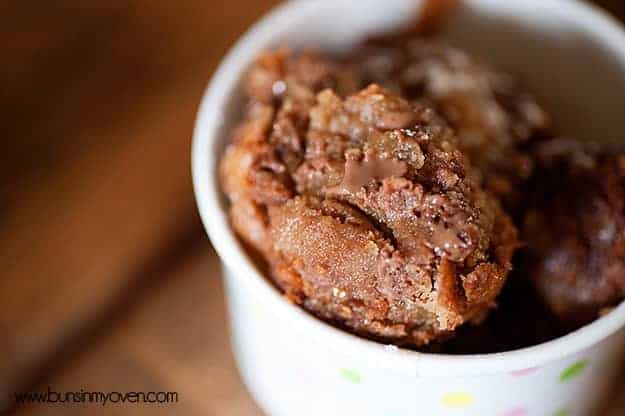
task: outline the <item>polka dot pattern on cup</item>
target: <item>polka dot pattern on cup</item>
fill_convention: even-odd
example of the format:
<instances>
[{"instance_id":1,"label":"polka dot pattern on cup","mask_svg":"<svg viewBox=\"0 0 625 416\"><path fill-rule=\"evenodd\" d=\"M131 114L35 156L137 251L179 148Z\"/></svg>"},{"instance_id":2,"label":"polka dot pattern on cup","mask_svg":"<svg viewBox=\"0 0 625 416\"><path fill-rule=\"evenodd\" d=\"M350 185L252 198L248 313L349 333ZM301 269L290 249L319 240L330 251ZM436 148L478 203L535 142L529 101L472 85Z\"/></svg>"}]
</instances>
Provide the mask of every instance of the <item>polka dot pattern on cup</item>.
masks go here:
<instances>
[{"instance_id":1,"label":"polka dot pattern on cup","mask_svg":"<svg viewBox=\"0 0 625 416\"><path fill-rule=\"evenodd\" d=\"M358 384L362 383L362 377L358 371L352 369L344 368L343 368L339 370L339 372L340 376L345 380L353 384Z\"/></svg>"},{"instance_id":2,"label":"polka dot pattern on cup","mask_svg":"<svg viewBox=\"0 0 625 416\"><path fill-rule=\"evenodd\" d=\"M560 409L555 412L554 412L552 416L570 416L570 412L565 408L561 408L563 409Z\"/></svg>"},{"instance_id":3,"label":"polka dot pattern on cup","mask_svg":"<svg viewBox=\"0 0 625 416\"><path fill-rule=\"evenodd\" d=\"M585 368L588 363L584 360L579 360L571 365L563 371L561 373L559 378L560 382L567 382L581 374Z\"/></svg>"},{"instance_id":4,"label":"polka dot pattern on cup","mask_svg":"<svg viewBox=\"0 0 625 416\"><path fill-rule=\"evenodd\" d=\"M465 408L470 406L476 401L472 394L465 392L450 392L444 394L441 398L442 405L449 408ZM559 374L559 381L563 383L567 382L582 374L587 366L587 361L582 359L573 363ZM361 384L363 381L363 377L357 370L349 368L341 368L339 371L340 376L346 381L353 384ZM498 416L526 416L528 413L526 407L520 406L505 411ZM510 375L514 377L521 377L535 372L539 369L536 367L524 369L511 372ZM571 414L567 408L561 408L550 415L553 416L570 416Z\"/></svg>"},{"instance_id":5,"label":"polka dot pattern on cup","mask_svg":"<svg viewBox=\"0 0 625 416\"><path fill-rule=\"evenodd\" d=\"M506 411L499 416L525 416L527 415L527 411L525 407L517 407Z\"/></svg>"},{"instance_id":6,"label":"polka dot pattern on cup","mask_svg":"<svg viewBox=\"0 0 625 416\"><path fill-rule=\"evenodd\" d=\"M511 372L510 373L511 376L516 377L522 377L533 373L537 371L539 369L536 367L530 367L532 368L528 368Z\"/></svg>"},{"instance_id":7,"label":"polka dot pattern on cup","mask_svg":"<svg viewBox=\"0 0 625 416\"><path fill-rule=\"evenodd\" d=\"M469 406L474 403L474 398L471 394L462 392L455 392L451 393L447 393L443 396L441 400L443 405L447 407L460 408Z\"/></svg>"}]
</instances>

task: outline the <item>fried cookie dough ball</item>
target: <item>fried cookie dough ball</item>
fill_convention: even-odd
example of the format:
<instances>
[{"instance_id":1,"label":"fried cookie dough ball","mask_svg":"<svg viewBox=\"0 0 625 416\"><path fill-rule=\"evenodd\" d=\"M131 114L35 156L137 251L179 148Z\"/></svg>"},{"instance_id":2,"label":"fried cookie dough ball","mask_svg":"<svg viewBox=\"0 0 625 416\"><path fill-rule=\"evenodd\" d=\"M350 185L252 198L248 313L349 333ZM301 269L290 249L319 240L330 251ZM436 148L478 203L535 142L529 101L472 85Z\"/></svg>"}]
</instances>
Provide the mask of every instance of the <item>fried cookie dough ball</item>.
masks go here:
<instances>
[{"instance_id":1,"label":"fried cookie dough ball","mask_svg":"<svg viewBox=\"0 0 625 416\"><path fill-rule=\"evenodd\" d=\"M591 156L573 148L564 159L553 161L537 175L535 200L526 216L522 234L526 241L530 267L530 275L538 291L546 303L560 319L573 327L593 320L604 310L615 305L625 297L625 153Z\"/></svg>"},{"instance_id":2,"label":"fried cookie dough ball","mask_svg":"<svg viewBox=\"0 0 625 416\"><path fill-rule=\"evenodd\" d=\"M252 108L223 159L221 167L222 185L230 200L233 226L242 239L263 255L274 281L288 298L319 317L363 336L418 346L448 335L465 322L479 322L493 306L510 269L510 259L517 244L516 230L495 199L485 192L467 173L471 169L458 149L454 132L427 106L406 101L375 85L343 99L329 88L317 93L317 87L299 82L315 98L300 100L301 92L289 88L271 104L260 102L261 109Z\"/></svg>"}]
</instances>

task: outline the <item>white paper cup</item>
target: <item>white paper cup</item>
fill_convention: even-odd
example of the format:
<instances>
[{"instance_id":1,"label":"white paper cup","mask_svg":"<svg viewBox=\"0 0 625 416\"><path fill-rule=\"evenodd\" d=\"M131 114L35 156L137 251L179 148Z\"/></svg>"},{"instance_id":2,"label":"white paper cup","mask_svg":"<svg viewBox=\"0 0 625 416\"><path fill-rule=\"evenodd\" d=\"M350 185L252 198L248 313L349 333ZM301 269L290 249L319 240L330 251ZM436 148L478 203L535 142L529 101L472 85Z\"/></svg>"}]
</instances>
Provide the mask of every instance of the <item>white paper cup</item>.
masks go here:
<instances>
[{"instance_id":1,"label":"white paper cup","mask_svg":"<svg viewBox=\"0 0 625 416\"><path fill-rule=\"evenodd\" d=\"M343 49L375 32L392 29L412 18L420 0L307 0L286 3L255 25L228 54L212 80L200 108L195 132L193 154L193 177L200 212L210 238L223 263L234 350L244 381L266 414L281 416L334 415L384 416L447 415L506 416L589 415L605 404L625 351L625 304L589 325L556 340L525 349L495 354L454 356L420 353L364 340L330 326L285 301L248 258L229 226L226 203L219 189L216 168L233 124L240 117L243 99L239 86L243 74L258 53L276 45L317 45L331 49ZM450 24L447 36L456 44L520 75L555 117L558 130L573 137L609 141L625 141L625 34L615 21L598 10L573 0L465 0Z\"/></svg>"}]
</instances>

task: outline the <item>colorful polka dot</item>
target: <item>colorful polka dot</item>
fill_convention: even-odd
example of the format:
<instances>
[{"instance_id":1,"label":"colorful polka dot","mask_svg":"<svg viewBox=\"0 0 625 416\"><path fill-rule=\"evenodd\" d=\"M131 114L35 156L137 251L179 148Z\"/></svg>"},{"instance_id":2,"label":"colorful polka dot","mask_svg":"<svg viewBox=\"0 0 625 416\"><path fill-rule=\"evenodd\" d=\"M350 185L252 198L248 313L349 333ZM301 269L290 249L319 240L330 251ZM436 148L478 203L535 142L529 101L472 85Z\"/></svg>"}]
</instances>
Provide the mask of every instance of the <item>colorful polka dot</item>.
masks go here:
<instances>
[{"instance_id":1,"label":"colorful polka dot","mask_svg":"<svg viewBox=\"0 0 625 416\"><path fill-rule=\"evenodd\" d=\"M358 384L362 383L362 377L359 372L356 371L352 369L342 368L344 369L340 369L340 374L342 378L349 382L354 384Z\"/></svg>"},{"instance_id":2,"label":"colorful polka dot","mask_svg":"<svg viewBox=\"0 0 625 416\"><path fill-rule=\"evenodd\" d=\"M527 410L523 407L518 407L513 409L512 409L505 412L500 415L502 416L526 416L527 414Z\"/></svg>"},{"instance_id":3,"label":"colorful polka dot","mask_svg":"<svg viewBox=\"0 0 625 416\"><path fill-rule=\"evenodd\" d=\"M510 375L514 377L520 377L528 375L533 373L537 371L539 369L536 367L530 367L532 368L528 368L511 372Z\"/></svg>"},{"instance_id":4,"label":"colorful polka dot","mask_svg":"<svg viewBox=\"0 0 625 416\"><path fill-rule=\"evenodd\" d=\"M446 393L442 398L442 402L444 406L451 407L466 407L470 405L475 401L472 395L467 393Z\"/></svg>"},{"instance_id":5,"label":"colorful polka dot","mask_svg":"<svg viewBox=\"0 0 625 416\"><path fill-rule=\"evenodd\" d=\"M560 382L566 382L574 378L582 373L587 364L585 360L579 360L571 365L560 374Z\"/></svg>"},{"instance_id":6,"label":"colorful polka dot","mask_svg":"<svg viewBox=\"0 0 625 416\"><path fill-rule=\"evenodd\" d=\"M553 416L569 416L570 414L570 412L565 408L559 410L554 413L553 412Z\"/></svg>"}]
</instances>

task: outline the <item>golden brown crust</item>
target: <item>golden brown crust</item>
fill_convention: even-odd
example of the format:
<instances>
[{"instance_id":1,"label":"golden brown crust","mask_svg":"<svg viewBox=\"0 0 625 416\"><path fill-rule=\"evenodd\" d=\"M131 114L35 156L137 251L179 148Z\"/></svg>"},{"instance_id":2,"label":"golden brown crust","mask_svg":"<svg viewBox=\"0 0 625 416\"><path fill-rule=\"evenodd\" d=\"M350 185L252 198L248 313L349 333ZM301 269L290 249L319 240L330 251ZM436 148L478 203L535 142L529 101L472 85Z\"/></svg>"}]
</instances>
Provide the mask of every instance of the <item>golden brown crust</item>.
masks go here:
<instances>
[{"instance_id":1,"label":"golden brown crust","mask_svg":"<svg viewBox=\"0 0 625 416\"><path fill-rule=\"evenodd\" d=\"M282 52L262 59L251 72L248 86L251 102L247 116L221 162L222 185L231 202L231 217L236 232L265 258L274 280L287 297L321 318L368 337L418 346L448 335L464 322L481 320L492 307L510 269L511 256L517 244L515 227L496 201L473 179L472 168L459 150L455 134L432 109L421 103L407 101L374 84L344 98L334 91L347 91L354 87L344 76L343 68L317 55L292 56ZM305 66L315 66L306 77Z\"/></svg>"},{"instance_id":2,"label":"golden brown crust","mask_svg":"<svg viewBox=\"0 0 625 416\"><path fill-rule=\"evenodd\" d=\"M533 167L533 161L528 149L529 143L545 136L550 128L549 116L513 77L491 67L463 51L450 46L441 41L414 36L399 35L373 39L355 52L349 62L354 65L362 86L375 82L409 99L419 98L428 100L457 132L459 147L471 160L472 164L478 168L477 173L485 188L502 198L506 206L515 207L523 200L518 187L530 177Z\"/></svg>"}]
</instances>

